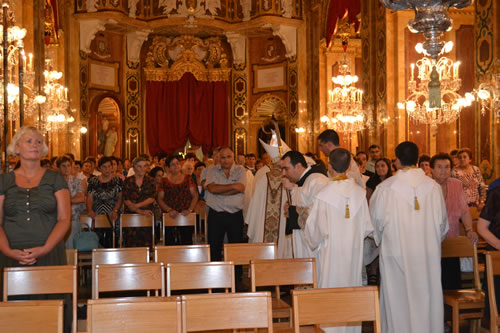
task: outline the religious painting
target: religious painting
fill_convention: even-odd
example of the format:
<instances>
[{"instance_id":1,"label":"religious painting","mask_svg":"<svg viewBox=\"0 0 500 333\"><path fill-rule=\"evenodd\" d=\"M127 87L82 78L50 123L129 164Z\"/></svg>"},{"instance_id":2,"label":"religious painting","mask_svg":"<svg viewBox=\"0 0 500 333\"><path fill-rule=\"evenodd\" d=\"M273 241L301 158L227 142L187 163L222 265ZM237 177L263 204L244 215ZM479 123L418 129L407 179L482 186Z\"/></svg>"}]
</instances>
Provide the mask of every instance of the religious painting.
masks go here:
<instances>
[{"instance_id":1,"label":"religious painting","mask_svg":"<svg viewBox=\"0 0 500 333\"><path fill-rule=\"evenodd\" d=\"M253 94L257 93L269 91L283 90L287 90L286 73L286 63L278 63L280 64L264 65L253 65L254 77L254 81Z\"/></svg>"},{"instance_id":2,"label":"religious painting","mask_svg":"<svg viewBox=\"0 0 500 333\"><path fill-rule=\"evenodd\" d=\"M121 127L121 119L119 106L115 100L110 97L105 97L100 102L96 114L95 128L91 128L91 131L95 131L97 140L95 150L96 154L102 156L113 156L120 157L121 155L120 149L122 140L120 131Z\"/></svg>"},{"instance_id":3,"label":"religious painting","mask_svg":"<svg viewBox=\"0 0 500 333\"><path fill-rule=\"evenodd\" d=\"M119 63L111 63L101 62L89 59L89 68L90 66L89 75L89 88L93 88L118 92L120 91L119 87L118 78Z\"/></svg>"}]
</instances>

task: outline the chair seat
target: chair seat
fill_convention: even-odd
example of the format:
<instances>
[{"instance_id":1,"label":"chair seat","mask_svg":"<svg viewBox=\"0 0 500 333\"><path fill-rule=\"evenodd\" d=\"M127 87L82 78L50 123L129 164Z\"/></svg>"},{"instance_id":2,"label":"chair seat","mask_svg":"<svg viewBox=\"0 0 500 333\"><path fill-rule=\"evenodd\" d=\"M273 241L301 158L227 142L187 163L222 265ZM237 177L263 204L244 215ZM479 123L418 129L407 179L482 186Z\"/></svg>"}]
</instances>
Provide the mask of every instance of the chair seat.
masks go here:
<instances>
[{"instance_id":1,"label":"chair seat","mask_svg":"<svg viewBox=\"0 0 500 333\"><path fill-rule=\"evenodd\" d=\"M464 289L460 290L444 291L444 303L450 305L453 303L482 303L482 307L484 307L485 295L483 291L478 291L474 289Z\"/></svg>"},{"instance_id":2,"label":"chair seat","mask_svg":"<svg viewBox=\"0 0 500 333\"><path fill-rule=\"evenodd\" d=\"M291 314L291 306L287 303L281 299L272 298L272 308L273 318L290 318Z\"/></svg>"}]
</instances>

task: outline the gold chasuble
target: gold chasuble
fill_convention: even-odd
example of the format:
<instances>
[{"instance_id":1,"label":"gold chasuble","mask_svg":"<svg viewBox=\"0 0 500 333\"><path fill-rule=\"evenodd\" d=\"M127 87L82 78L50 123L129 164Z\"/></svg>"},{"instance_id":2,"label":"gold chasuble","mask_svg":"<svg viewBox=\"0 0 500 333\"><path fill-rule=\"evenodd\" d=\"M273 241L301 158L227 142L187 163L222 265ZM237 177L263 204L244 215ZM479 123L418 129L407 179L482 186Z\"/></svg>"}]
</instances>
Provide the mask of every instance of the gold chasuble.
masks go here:
<instances>
[{"instance_id":1,"label":"gold chasuble","mask_svg":"<svg viewBox=\"0 0 500 333\"><path fill-rule=\"evenodd\" d=\"M282 202L282 184L280 175L273 175L272 170L266 174L267 178L267 186L266 201L265 216L264 227L263 242L273 242L277 243L280 227L280 222Z\"/></svg>"}]
</instances>

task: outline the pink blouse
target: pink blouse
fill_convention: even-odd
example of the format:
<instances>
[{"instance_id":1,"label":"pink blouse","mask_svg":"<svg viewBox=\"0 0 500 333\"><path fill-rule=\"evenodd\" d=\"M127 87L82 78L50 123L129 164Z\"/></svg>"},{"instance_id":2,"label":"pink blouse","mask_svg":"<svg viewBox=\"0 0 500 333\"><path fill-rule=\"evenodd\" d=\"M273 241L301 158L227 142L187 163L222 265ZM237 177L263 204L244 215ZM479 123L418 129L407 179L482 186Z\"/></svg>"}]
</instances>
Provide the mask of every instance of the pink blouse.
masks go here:
<instances>
[{"instance_id":1,"label":"pink blouse","mask_svg":"<svg viewBox=\"0 0 500 333\"><path fill-rule=\"evenodd\" d=\"M455 178L450 177L447 181L447 193L445 198L448 217L449 225L449 229L447 237L455 237L459 236L459 222L460 218L469 208L467 204L464 189L461 181Z\"/></svg>"}]
</instances>

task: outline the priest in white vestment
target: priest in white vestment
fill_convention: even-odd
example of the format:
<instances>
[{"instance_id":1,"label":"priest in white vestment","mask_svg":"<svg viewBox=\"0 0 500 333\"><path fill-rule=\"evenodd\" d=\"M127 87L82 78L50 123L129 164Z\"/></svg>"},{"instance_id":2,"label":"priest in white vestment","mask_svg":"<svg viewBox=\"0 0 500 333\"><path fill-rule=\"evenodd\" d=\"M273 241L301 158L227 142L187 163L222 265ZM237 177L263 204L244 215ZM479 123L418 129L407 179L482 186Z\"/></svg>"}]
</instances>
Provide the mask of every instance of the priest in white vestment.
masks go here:
<instances>
[{"instance_id":1,"label":"priest in white vestment","mask_svg":"<svg viewBox=\"0 0 500 333\"><path fill-rule=\"evenodd\" d=\"M254 192L249 205L245 221L248 225L248 235L250 243L269 242L276 242L278 251L277 256L279 259L285 258L292 258L291 237L286 237L285 233L286 221L285 212L283 207L287 199L285 190L282 185L281 171L279 167L280 155L280 151L274 132L270 144L266 144L261 139L260 141L266 151L269 155L272 161L272 169L268 171L256 180L254 184ZM290 150L282 141L282 149Z\"/></svg>"},{"instance_id":2,"label":"priest in white vestment","mask_svg":"<svg viewBox=\"0 0 500 333\"><path fill-rule=\"evenodd\" d=\"M370 200L370 211L374 228L375 240L380 250L381 295L380 306L382 333L440 333L444 332L443 297L441 282L441 243L448 231L448 221L445 203L440 185L425 175L421 168L415 168L418 158L418 147L412 142L406 141L396 147L396 165L399 170L396 174L378 185Z\"/></svg>"},{"instance_id":3,"label":"priest in white vestment","mask_svg":"<svg viewBox=\"0 0 500 333\"><path fill-rule=\"evenodd\" d=\"M304 241L303 227L309 215L309 211L312 206L314 196L328 183L328 179L325 174L326 172L322 166L318 165L309 166L306 161L305 157L300 153L296 151L290 151L283 155L281 162L282 173L284 177L283 182L285 188L290 191L291 205L295 206L298 214L298 224L301 228L293 230L292 237L293 252L294 258L315 258L317 253L309 248Z\"/></svg>"},{"instance_id":4,"label":"priest in white vestment","mask_svg":"<svg viewBox=\"0 0 500 333\"><path fill-rule=\"evenodd\" d=\"M371 221L366 198L366 191L352 180L345 175L350 163L351 157L350 152L342 148L337 148L330 155L329 172L333 177L314 198L312 207L305 225L304 234L305 243L313 250L317 250L318 288L330 288L353 287L362 286L363 254L364 239L374 231ZM361 333L361 325L341 327L323 328L326 332L345 333Z\"/></svg>"}]
</instances>

